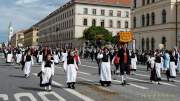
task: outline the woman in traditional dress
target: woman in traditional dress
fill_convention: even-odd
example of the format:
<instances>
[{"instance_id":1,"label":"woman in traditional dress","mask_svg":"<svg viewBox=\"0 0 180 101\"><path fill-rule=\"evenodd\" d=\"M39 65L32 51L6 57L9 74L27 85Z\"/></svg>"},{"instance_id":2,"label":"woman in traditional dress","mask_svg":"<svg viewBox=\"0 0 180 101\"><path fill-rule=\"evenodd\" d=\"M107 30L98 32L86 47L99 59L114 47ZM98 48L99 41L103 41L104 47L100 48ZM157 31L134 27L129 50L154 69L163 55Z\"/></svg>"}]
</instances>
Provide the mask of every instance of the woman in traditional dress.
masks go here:
<instances>
[{"instance_id":1,"label":"woman in traditional dress","mask_svg":"<svg viewBox=\"0 0 180 101\"><path fill-rule=\"evenodd\" d=\"M42 62L41 71L42 71L42 75L41 86L46 88L44 89L47 90L51 91L52 78L54 75L54 63L51 59L51 55L49 54L48 53L47 58L46 60ZM48 86L48 90L47 88Z\"/></svg>"},{"instance_id":2,"label":"woman in traditional dress","mask_svg":"<svg viewBox=\"0 0 180 101\"><path fill-rule=\"evenodd\" d=\"M114 56L112 60L112 63L115 67L114 74L117 74L117 72L119 69L119 65L120 57L119 59L118 55L117 51L116 51Z\"/></svg>"},{"instance_id":3,"label":"woman in traditional dress","mask_svg":"<svg viewBox=\"0 0 180 101\"><path fill-rule=\"evenodd\" d=\"M68 52L67 60L66 58L64 63L68 63L65 65L64 66L64 71L66 72L67 80L66 82L69 89L70 88L75 89L75 85L77 76L78 67L74 58L74 53L71 51Z\"/></svg>"},{"instance_id":4,"label":"woman in traditional dress","mask_svg":"<svg viewBox=\"0 0 180 101\"><path fill-rule=\"evenodd\" d=\"M43 53L44 52L40 51L38 53L37 59L38 57L38 63L42 63L43 59Z\"/></svg>"},{"instance_id":5,"label":"woman in traditional dress","mask_svg":"<svg viewBox=\"0 0 180 101\"><path fill-rule=\"evenodd\" d=\"M58 64L59 64L60 60L59 58L59 54L58 53L60 52L56 51L55 51L53 55L55 65Z\"/></svg>"},{"instance_id":6,"label":"woman in traditional dress","mask_svg":"<svg viewBox=\"0 0 180 101\"><path fill-rule=\"evenodd\" d=\"M152 83L152 81L158 82L159 85L161 83L159 82L161 79L161 57L159 53L156 53L155 58L155 62L154 67L152 67L150 79Z\"/></svg>"},{"instance_id":7,"label":"woman in traditional dress","mask_svg":"<svg viewBox=\"0 0 180 101\"><path fill-rule=\"evenodd\" d=\"M28 51L24 58L25 64L23 70L24 68L24 73L26 78L28 78L30 75L31 70L33 63L34 65L33 57L34 56L32 56L30 51Z\"/></svg>"},{"instance_id":8,"label":"woman in traditional dress","mask_svg":"<svg viewBox=\"0 0 180 101\"><path fill-rule=\"evenodd\" d=\"M12 63L13 57L12 51L10 49L7 53L6 63Z\"/></svg>"},{"instance_id":9,"label":"woman in traditional dress","mask_svg":"<svg viewBox=\"0 0 180 101\"><path fill-rule=\"evenodd\" d=\"M20 63L22 60L22 54L20 50L18 50L16 56L16 63L19 64L20 64Z\"/></svg>"},{"instance_id":10,"label":"woman in traditional dress","mask_svg":"<svg viewBox=\"0 0 180 101\"><path fill-rule=\"evenodd\" d=\"M170 81L170 78L176 78L176 68L175 61L176 61L174 56L173 55L172 50L170 53L170 65L167 71L166 70L167 80ZM173 81L173 80L172 79L172 81Z\"/></svg>"},{"instance_id":11,"label":"woman in traditional dress","mask_svg":"<svg viewBox=\"0 0 180 101\"><path fill-rule=\"evenodd\" d=\"M102 57L100 57L102 61L101 66L100 72L101 70L100 76L100 80L101 86L106 86L104 85L109 86L111 86L111 70L110 61L110 57L109 52L107 48L104 48L104 51Z\"/></svg>"},{"instance_id":12,"label":"woman in traditional dress","mask_svg":"<svg viewBox=\"0 0 180 101\"><path fill-rule=\"evenodd\" d=\"M134 75L135 70L136 72L137 66L137 58L136 54L132 51L131 56L131 67L132 75Z\"/></svg>"}]
</instances>

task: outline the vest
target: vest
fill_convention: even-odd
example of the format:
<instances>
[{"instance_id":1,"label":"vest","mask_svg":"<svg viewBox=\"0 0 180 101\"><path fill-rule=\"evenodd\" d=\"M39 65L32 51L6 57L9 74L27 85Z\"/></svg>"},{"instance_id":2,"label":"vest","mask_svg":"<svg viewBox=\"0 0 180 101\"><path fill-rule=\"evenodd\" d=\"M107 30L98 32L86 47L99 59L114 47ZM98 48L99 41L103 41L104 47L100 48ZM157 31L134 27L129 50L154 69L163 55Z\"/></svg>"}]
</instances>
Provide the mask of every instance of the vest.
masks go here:
<instances>
[{"instance_id":1,"label":"vest","mask_svg":"<svg viewBox=\"0 0 180 101\"><path fill-rule=\"evenodd\" d=\"M45 64L46 69L47 68L51 68L51 66L52 62L50 61L46 61Z\"/></svg>"},{"instance_id":2,"label":"vest","mask_svg":"<svg viewBox=\"0 0 180 101\"><path fill-rule=\"evenodd\" d=\"M31 55L27 55L26 58L27 63L28 62L31 61Z\"/></svg>"},{"instance_id":3,"label":"vest","mask_svg":"<svg viewBox=\"0 0 180 101\"><path fill-rule=\"evenodd\" d=\"M104 53L103 55L102 62L108 62L109 56L109 54Z\"/></svg>"}]
</instances>

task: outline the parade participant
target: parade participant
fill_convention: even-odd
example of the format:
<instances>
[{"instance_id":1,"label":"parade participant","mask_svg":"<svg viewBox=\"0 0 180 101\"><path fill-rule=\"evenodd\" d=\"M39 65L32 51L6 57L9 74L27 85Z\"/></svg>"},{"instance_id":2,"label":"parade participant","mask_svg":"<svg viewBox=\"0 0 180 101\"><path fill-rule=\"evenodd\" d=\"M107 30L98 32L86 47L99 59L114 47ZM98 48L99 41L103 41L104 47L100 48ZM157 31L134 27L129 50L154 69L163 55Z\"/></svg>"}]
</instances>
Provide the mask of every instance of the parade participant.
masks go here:
<instances>
[{"instance_id":1,"label":"parade participant","mask_svg":"<svg viewBox=\"0 0 180 101\"><path fill-rule=\"evenodd\" d=\"M172 50L170 53L170 65L167 71L166 70L167 80L170 81L170 78L176 78L176 67L175 62L176 60L174 56L173 55ZM172 81L173 81L173 80L172 79Z\"/></svg>"},{"instance_id":2,"label":"parade participant","mask_svg":"<svg viewBox=\"0 0 180 101\"><path fill-rule=\"evenodd\" d=\"M59 58L59 54L58 51L55 51L53 55L55 65L59 64L60 60Z\"/></svg>"},{"instance_id":3,"label":"parade participant","mask_svg":"<svg viewBox=\"0 0 180 101\"><path fill-rule=\"evenodd\" d=\"M150 54L151 56L150 52L147 56L147 70L148 72L150 68L151 70L151 58Z\"/></svg>"},{"instance_id":4,"label":"parade participant","mask_svg":"<svg viewBox=\"0 0 180 101\"><path fill-rule=\"evenodd\" d=\"M51 91L52 78L54 75L54 63L51 59L51 55L49 54L48 53L47 58L46 60L42 62L41 71L42 72L41 77L42 75L41 86L46 88L44 89L47 90ZM48 86L48 90L47 88Z\"/></svg>"},{"instance_id":5,"label":"parade participant","mask_svg":"<svg viewBox=\"0 0 180 101\"><path fill-rule=\"evenodd\" d=\"M43 52L42 51L38 51L38 57L37 55L38 61L38 63L42 63L43 59Z\"/></svg>"},{"instance_id":6,"label":"parade participant","mask_svg":"<svg viewBox=\"0 0 180 101\"><path fill-rule=\"evenodd\" d=\"M119 69L119 64L120 58L118 57L118 53L116 51L115 54L112 60L112 63L115 67L114 74L117 74L117 72Z\"/></svg>"},{"instance_id":7,"label":"parade participant","mask_svg":"<svg viewBox=\"0 0 180 101\"><path fill-rule=\"evenodd\" d=\"M16 59L16 63L19 64L20 64L20 63L22 60L22 54L20 50L17 50Z\"/></svg>"},{"instance_id":8,"label":"parade participant","mask_svg":"<svg viewBox=\"0 0 180 101\"><path fill-rule=\"evenodd\" d=\"M180 57L176 47L173 49L173 55L175 59L175 66L177 70L177 65L179 60L179 56Z\"/></svg>"},{"instance_id":9,"label":"parade participant","mask_svg":"<svg viewBox=\"0 0 180 101\"><path fill-rule=\"evenodd\" d=\"M164 67L163 65L164 69L163 67L163 72L167 71L168 68L169 70L170 62L170 56L168 50L165 50L164 57L163 55L164 61ZM171 53L172 53L172 52L171 51Z\"/></svg>"},{"instance_id":10,"label":"parade participant","mask_svg":"<svg viewBox=\"0 0 180 101\"><path fill-rule=\"evenodd\" d=\"M152 81L158 82L159 85L161 83L159 82L161 79L161 69L160 71L161 67L161 59L160 54L158 51L155 56L155 62L154 67L152 67L150 79L152 83Z\"/></svg>"},{"instance_id":11,"label":"parade participant","mask_svg":"<svg viewBox=\"0 0 180 101\"><path fill-rule=\"evenodd\" d=\"M80 58L78 54L78 51L75 47L74 56L77 66L79 66L79 64L81 64Z\"/></svg>"},{"instance_id":12,"label":"parade participant","mask_svg":"<svg viewBox=\"0 0 180 101\"><path fill-rule=\"evenodd\" d=\"M25 62L23 70L24 70L25 77L28 78L30 75L32 65L34 64L33 57L31 54L31 51L28 51L26 55L24 56L24 60Z\"/></svg>"},{"instance_id":13,"label":"parade participant","mask_svg":"<svg viewBox=\"0 0 180 101\"><path fill-rule=\"evenodd\" d=\"M127 44L125 43L122 48L120 48L118 52L118 56L120 57L120 72L122 83L122 85L126 85L127 84L126 77L126 76L131 74L130 73L131 59L129 54L129 50L127 48Z\"/></svg>"},{"instance_id":14,"label":"parade participant","mask_svg":"<svg viewBox=\"0 0 180 101\"><path fill-rule=\"evenodd\" d=\"M75 60L74 55L75 54L71 51L68 52L67 60L66 58L64 63L66 63L66 65L64 65L64 71L66 72L67 80L66 82L69 89L70 88L75 89L76 78L77 76L78 67Z\"/></svg>"},{"instance_id":15,"label":"parade participant","mask_svg":"<svg viewBox=\"0 0 180 101\"><path fill-rule=\"evenodd\" d=\"M11 50L10 49L7 53L6 63L12 63L13 59L13 55Z\"/></svg>"},{"instance_id":16,"label":"parade participant","mask_svg":"<svg viewBox=\"0 0 180 101\"><path fill-rule=\"evenodd\" d=\"M132 50L131 54L130 58L131 56L131 67L132 75L134 75L134 71L136 71L137 67L137 56L136 55Z\"/></svg>"},{"instance_id":17,"label":"parade participant","mask_svg":"<svg viewBox=\"0 0 180 101\"><path fill-rule=\"evenodd\" d=\"M97 53L97 61L96 59L98 66L98 72L100 76L101 66L101 62L102 64L101 58L103 57L102 50L100 48Z\"/></svg>"},{"instance_id":18,"label":"parade participant","mask_svg":"<svg viewBox=\"0 0 180 101\"><path fill-rule=\"evenodd\" d=\"M107 48L104 48L103 54L102 57L100 57L102 61L101 65L100 74L100 80L101 86L106 86L104 85L108 86L111 86L111 69L110 62L111 64L110 59L110 57L109 52Z\"/></svg>"}]
</instances>

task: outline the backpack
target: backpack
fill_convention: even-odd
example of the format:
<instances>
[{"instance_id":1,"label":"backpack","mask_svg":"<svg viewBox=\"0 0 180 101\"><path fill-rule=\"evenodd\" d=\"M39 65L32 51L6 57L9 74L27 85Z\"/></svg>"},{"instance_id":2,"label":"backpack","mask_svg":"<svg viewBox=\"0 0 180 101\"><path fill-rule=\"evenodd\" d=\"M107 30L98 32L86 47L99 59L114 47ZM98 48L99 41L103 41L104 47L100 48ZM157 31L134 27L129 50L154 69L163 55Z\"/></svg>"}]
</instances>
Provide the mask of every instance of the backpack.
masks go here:
<instances>
[{"instance_id":1,"label":"backpack","mask_svg":"<svg viewBox=\"0 0 180 101\"><path fill-rule=\"evenodd\" d=\"M114 64L119 64L119 62L120 58L117 56L115 56L114 60Z\"/></svg>"}]
</instances>

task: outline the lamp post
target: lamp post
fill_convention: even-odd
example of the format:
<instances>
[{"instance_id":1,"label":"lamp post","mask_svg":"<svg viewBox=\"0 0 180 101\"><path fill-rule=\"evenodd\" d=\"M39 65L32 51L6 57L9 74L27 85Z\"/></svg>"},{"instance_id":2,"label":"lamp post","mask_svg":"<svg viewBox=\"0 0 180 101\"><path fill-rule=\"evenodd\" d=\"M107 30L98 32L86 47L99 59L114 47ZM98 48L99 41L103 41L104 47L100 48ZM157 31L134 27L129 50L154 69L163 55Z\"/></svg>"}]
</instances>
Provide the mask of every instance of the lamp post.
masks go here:
<instances>
[{"instance_id":1,"label":"lamp post","mask_svg":"<svg viewBox=\"0 0 180 101\"><path fill-rule=\"evenodd\" d=\"M177 47L178 39L178 20L177 22L178 18L178 7L177 0L176 1L175 5L176 13L176 45Z\"/></svg>"}]
</instances>

